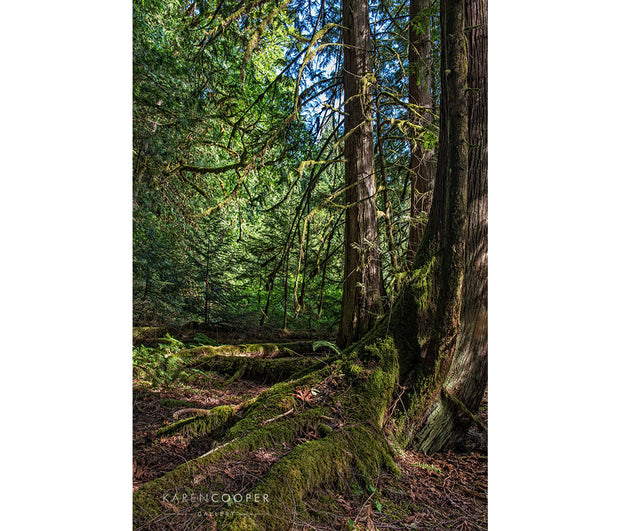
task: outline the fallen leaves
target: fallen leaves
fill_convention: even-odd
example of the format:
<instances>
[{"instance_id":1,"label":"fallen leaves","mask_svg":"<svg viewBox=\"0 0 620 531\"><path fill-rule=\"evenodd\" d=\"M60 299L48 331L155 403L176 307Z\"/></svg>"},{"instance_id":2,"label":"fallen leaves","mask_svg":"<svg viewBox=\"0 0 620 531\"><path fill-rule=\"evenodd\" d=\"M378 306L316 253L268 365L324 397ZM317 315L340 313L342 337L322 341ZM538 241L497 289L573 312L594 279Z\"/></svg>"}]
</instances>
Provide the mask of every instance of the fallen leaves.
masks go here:
<instances>
[{"instance_id":1,"label":"fallen leaves","mask_svg":"<svg viewBox=\"0 0 620 531\"><path fill-rule=\"evenodd\" d=\"M314 397L314 395L311 389L300 389L295 391L294 396L299 399L302 403L308 404L312 402Z\"/></svg>"}]
</instances>

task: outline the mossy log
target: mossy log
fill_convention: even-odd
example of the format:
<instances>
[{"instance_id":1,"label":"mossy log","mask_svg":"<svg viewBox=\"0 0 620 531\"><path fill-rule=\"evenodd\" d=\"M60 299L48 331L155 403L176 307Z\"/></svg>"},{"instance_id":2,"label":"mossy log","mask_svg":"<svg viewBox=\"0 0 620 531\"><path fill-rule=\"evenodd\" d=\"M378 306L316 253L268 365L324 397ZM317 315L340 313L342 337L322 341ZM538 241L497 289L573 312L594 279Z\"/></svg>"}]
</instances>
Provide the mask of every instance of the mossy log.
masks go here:
<instances>
[{"instance_id":1,"label":"mossy log","mask_svg":"<svg viewBox=\"0 0 620 531\"><path fill-rule=\"evenodd\" d=\"M325 364L331 358L321 357L296 357L267 359L246 357L213 355L193 365L194 368L203 371L212 371L233 376L226 384L242 377L249 380L270 383L282 381L311 368L317 368Z\"/></svg>"},{"instance_id":2,"label":"mossy log","mask_svg":"<svg viewBox=\"0 0 620 531\"><path fill-rule=\"evenodd\" d=\"M254 358L266 359L298 356L303 353L308 356L319 356L326 351L323 349L313 353L311 343L305 342L297 342L277 344L278 343L264 343L214 346L199 346L181 350L177 355L185 360L188 364L198 362L203 359L212 357L217 355L231 357Z\"/></svg>"},{"instance_id":3,"label":"mossy log","mask_svg":"<svg viewBox=\"0 0 620 531\"><path fill-rule=\"evenodd\" d=\"M141 344L148 344L156 341L167 333L170 327L155 327L145 326L143 327L133 327L133 344L137 346Z\"/></svg>"}]
</instances>

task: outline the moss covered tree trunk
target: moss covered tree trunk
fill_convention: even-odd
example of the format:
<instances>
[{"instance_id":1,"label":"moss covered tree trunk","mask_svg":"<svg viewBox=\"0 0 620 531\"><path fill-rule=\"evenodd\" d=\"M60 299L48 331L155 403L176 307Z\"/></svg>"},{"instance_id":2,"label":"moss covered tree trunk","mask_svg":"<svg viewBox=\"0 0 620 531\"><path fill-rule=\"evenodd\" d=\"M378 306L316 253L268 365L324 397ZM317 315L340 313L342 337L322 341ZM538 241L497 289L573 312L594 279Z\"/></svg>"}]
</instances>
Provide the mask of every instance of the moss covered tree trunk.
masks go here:
<instances>
[{"instance_id":1,"label":"moss covered tree trunk","mask_svg":"<svg viewBox=\"0 0 620 531\"><path fill-rule=\"evenodd\" d=\"M418 448L427 452L454 445L464 436L470 423L471 413L477 410L486 387L487 369L487 228L488 202L487 169L487 0L472 0L464 3L462 20L447 17L444 24L447 65L447 103L450 123L448 137L452 134L453 113L458 109L459 119L467 118L467 178L464 190L466 201L464 244L463 261L448 259L451 268L458 264L459 272L445 285L457 295L444 327L436 327L443 335L443 343L433 345L437 350L434 372L438 377L434 385L427 390L427 399L408 434L408 438ZM450 78L456 71L460 73L463 53L467 62L466 87ZM445 233L451 232L457 219L453 214L452 207L447 206ZM455 184L451 176L452 169L447 167L445 182L449 191ZM464 28L464 38L453 38L457 31L455 25ZM450 104L450 98L459 97L458 92L466 96L466 100ZM451 157L455 156L454 139L448 139ZM441 5L446 14L451 12ZM452 193L447 192L448 203Z\"/></svg>"},{"instance_id":2,"label":"moss covered tree trunk","mask_svg":"<svg viewBox=\"0 0 620 531\"><path fill-rule=\"evenodd\" d=\"M345 222L345 259L341 319L336 341L342 348L360 339L372 326L382 311L381 295L382 279L376 212L372 102L371 93L372 81L371 42L368 1L342 0L342 7L344 58L345 140L344 145L346 200L347 206Z\"/></svg>"}]
</instances>

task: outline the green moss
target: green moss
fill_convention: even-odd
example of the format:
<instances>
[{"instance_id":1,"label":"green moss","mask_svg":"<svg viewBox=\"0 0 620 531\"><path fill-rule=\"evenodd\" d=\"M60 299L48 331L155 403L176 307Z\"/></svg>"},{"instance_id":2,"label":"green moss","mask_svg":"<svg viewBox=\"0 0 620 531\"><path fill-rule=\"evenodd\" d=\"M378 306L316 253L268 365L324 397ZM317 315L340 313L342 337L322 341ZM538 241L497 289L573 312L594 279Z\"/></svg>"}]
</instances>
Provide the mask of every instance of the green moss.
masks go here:
<instances>
[{"instance_id":1,"label":"green moss","mask_svg":"<svg viewBox=\"0 0 620 531\"><path fill-rule=\"evenodd\" d=\"M156 340L164 335L169 328L163 327L151 327L147 326L145 327L133 327L133 340L134 344L138 344L144 341L152 341Z\"/></svg>"},{"instance_id":2,"label":"green moss","mask_svg":"<svg viewBox=\"0 0 620 531\"><path fill-rule=\"evenodd\" d=\"M325 437L333 433L333 428L323 423L319 424L317 429L321 437Z\"/></svg>"},{"instance_id":3,"label":"green moss","mask_svg":"<svg viewBox=\"0 0 620 531\"><path fill-rule=\"evenodd\" d=\"M201 414L181 420L159 429L156 433L157 437L165 436L182 431L187 435L192 436L200 436L209 434L213 434L224 429L234 422L235 412L233 406L226 405L216 407L210 410L208 414Z\"/></svg>"},{"instance_id":4,"label":"green moss","mask_svg":"<svg viewBox=\"0 0 620 531\"><path fill-rule=\"evenodd\" d=\"M381 468L387 468L399 476L400 472L393 460L391 449L381 430L398 378L398 353L391 338L363 347L358 358L350 354L346 360L334 365L334 369L342 368L351 380L353 387L348 386L337 397L348 414L349 422L343 429L335 430L323 422L318 423L317 430L322 438L296 446L289 454L274 465L252 492L268 493L270 501L268 514L257 514L251 519L246 515L243 520L235 519L228 522L228 529L237 529L236 525L253 526L259 529L286 529L290 527L290 515L295 511L303 511L303 496L321 485L334 484L343 489L355 474L369 484L378 474ZM275 393L287 388L285 383L274 389Z\"/></svg>"},{"instance_id":5,"label":"green moss","mask_svg":"<svg viewBox=\"0 0 620 531\"><path fill-rule=\"evenodd\" d=\"M411 515L411 506L406 503L408 501L409 495L405 493L405 498L404 503L397 503L386 497L381 498L382 509L381 511L387 520L397 521L402 520Z\"/></svg>"},{"instance_id":6,"label":"green moss","mask_svg":"<svg viewBox=\"0 0 620 531\"><path fill-rule=\"evenodd\" d=\"M297 406L294 396L295 390L313 385L325 378L330 373L330 368L326 367L320 371L315 372L301 378L287 382L275 384L256 398L250 407L246 411L243 419L238 422L226 435L226 440L248 435L264 440L268 443L270 439L262 439L267 434L270 438L273 434L271 430L265 431L260 427L261 424L289 411ZM315 421L310 424L314 426L319 423L320 415L329 414L325 408L315 408L295 415L288 422L282 424L283 434L275 434L276 439L283 441L292 440L293 434L298 433L300 428L311 426L304 420L309 416ZM318 415L315 419L312 415ZM275 423L278 427L281 423ZM268 423L265 427L271 426Z\"/></svg>"},{"instance_id":7,"label":"green moss","mask_svg":"<svg viewBox=\"0 0 620 531\"><path fill-rule=\"evenodd\" d=\"M210 464L239 455L243 455L267 447L276 447L282 444L289 444L302 434L318 425L322 418L330 412L325 408L316 408L309 410L303 411L295 416L287 416L275 421L263 425L259 422L255 422L253 429L234 439L230 440L218 450L183 464L167 474L143 486L134 493L134 519L143 525L154 517L170 511L160 501L165 494L173 492L192 494L207 494L214 491L221 487L218 477L209 478L208 484L193 481L196 477L201 475Z\"/></svg>"},{"instance_id":8,"label":"green moss","mask_svg":"<svg viewBox=\"0 0 620 531\"><path fill-rule=\"evenodd\" d=\"M230 523L227 528L231 531L265 531L248 515L241 515L234 523Z\"/></svg>"},{"instance_id":9,"label":"green moss","mask_svg":"<svg viewBox=\"0 0 620 531\"><path fill-rule=\"evenodd\" d=\"M242 376L246 379L264 382L278 382L311 369L316 369L323 362L328 360L324 358L305 357L287 358L277 358L269 359L234 356L227 356L215 355L201 360L194 366L202 371L233 375L226 383L228 384Z\"/></svg>"},{"instance_id":10,"label":"green moss","mask_svg":"<svg viewBox=\"0 0 620 531\"><path fill-rule=\"evenodd\" d=\"M350 482L354 471L368 481L377 476L382 467L395 468L389 449L382 438L371 426L358 424L333 433L321 439L307 442L297 446L287 455L271 467L260 483L250 493L268 494L269 504L269 512L228 520L224 529L242 529L241 524L249 529L290 529L292 515L304 509L304 495L320 486L333 484L342 489Z\"/></svg>"},{"instance_id":11,"label":"green moss","mask_svg":"<svg viewBox=\"0 0 620 531\"><path fill-rule=\"evenodd\" d=\"M356 363L351 363L348 368L352 376L360 376L364 370L362 366Z\"/></svg>"},{"instance_id":12,"label":"green moss","mask_svg":"<svg viewBox=\"0 0 620 531\"><path fill-rule=\"evenodd\" d=\"M217 355L228 356L255 357L263 357L261 358L275 357L278 355L290 355L291 349L283 346L282 347L274 343L262 343L258 344L252 344L230 345L212 346L206 345L185 349L179 352L179 356L183 357L188 362L196 362L203 358Z\"/></svg>"},{"instance_id":13,"label":"green moss","mask_svg":"<svg viewBox=\"0 0 620 531\"><path fill-rule=\"evenodd\" d=\"M184 408L199 407L203 407L197 402L185 400L171 399L166 398L159 401L162 406L169 407L180 407Z\"/></svg>"},{"instance_id":14,"label":"green moss","mask_svg":"<svg viewBox=\"0 0 620 531\"><path fill-rule=\"evenodd\" d=\"M393 392L399 378L399 368L398 353L391 338L378 340L372 344L364 346L359 353L359 359L350 360L344 364L345 371L350 374L357 384L356 392L346 394L341 398L347 411L351 412L352 417L363 422L372 421L378 428L384 425L387 408L391 402ZM364 369L360 370L363 365Z\"/></svg>"}]
</instances>

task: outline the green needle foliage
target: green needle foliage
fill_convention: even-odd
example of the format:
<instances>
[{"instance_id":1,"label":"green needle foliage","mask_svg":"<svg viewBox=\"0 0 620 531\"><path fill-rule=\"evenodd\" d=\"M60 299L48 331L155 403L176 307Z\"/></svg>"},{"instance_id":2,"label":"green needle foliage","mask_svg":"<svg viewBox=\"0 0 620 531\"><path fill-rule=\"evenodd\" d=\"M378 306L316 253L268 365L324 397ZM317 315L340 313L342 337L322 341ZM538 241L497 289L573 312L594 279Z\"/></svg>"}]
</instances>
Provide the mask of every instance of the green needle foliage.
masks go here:
<instances>
[{"instance_id":1,"label":"green needle foliage","mask_svg":"<svg viewBox=\"0 0 620 531\"><path fill-rule=\"evenodd\" d=\"M221 1L135 0L133 5L134 133L133 143L134 213L134 321L136 325L178 325L192 321L333 331L339 317L344 265L343 231L346 208L342 154L343 140L342 57L339 2L256 0L251 2ZM381 257L389 300L400 272L393 264L404 264L410 223L425 223L426 219L412 220L409 215L408 149L412 138L430 148L436 141L437 123L413 130L408 122L407 85L407 21L397 4L384 0L371 7L374 73L367 78L376 94L377 117L383 121L374 141L382 156L377 198ZM427 17L413 23L437 26L436 5ZM385 240L389 225L395 242L389 251ZM399 260L390 261L389 253L401 255Z\"/></svg>"}]
</instances>

